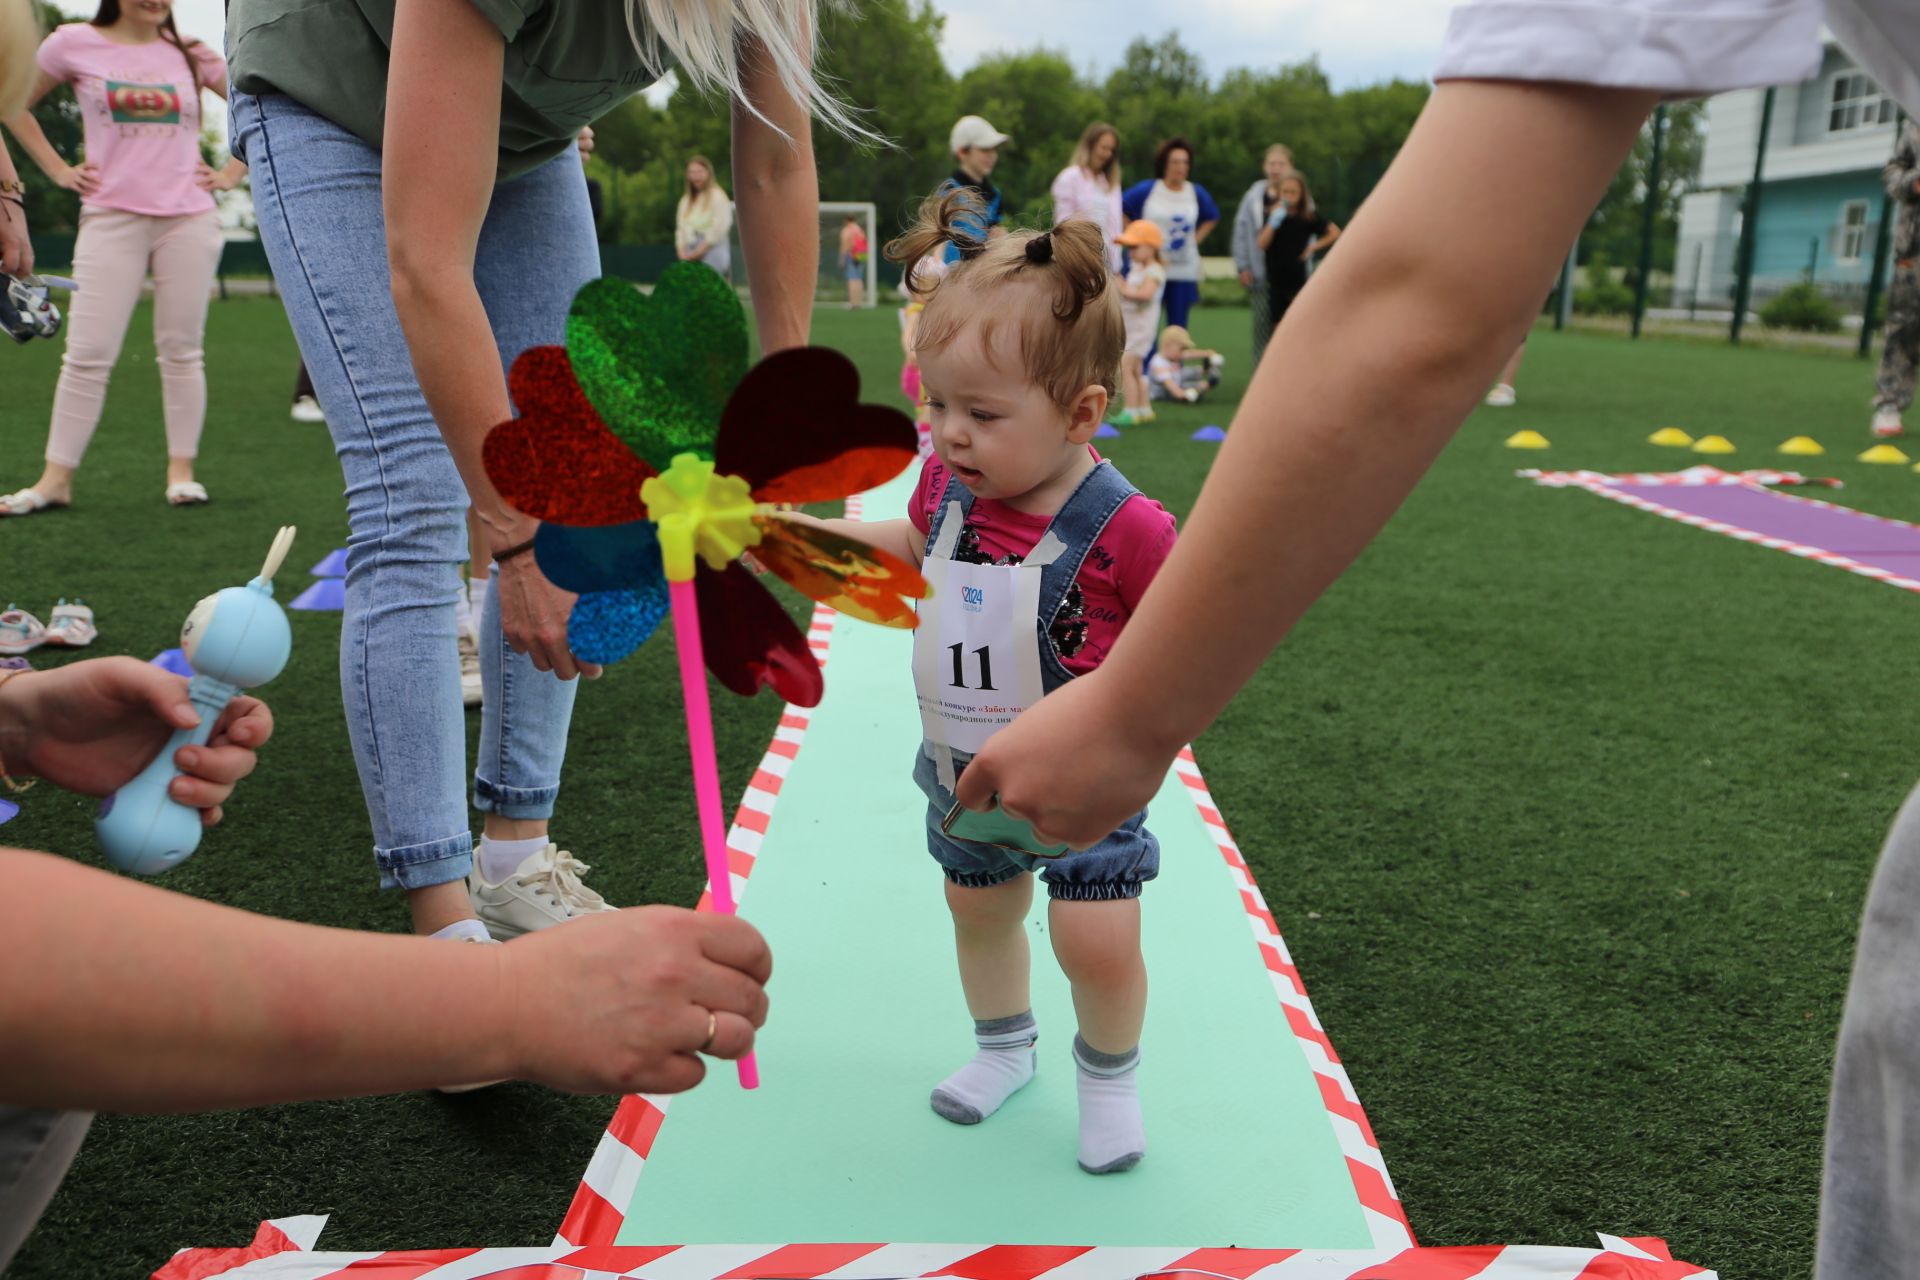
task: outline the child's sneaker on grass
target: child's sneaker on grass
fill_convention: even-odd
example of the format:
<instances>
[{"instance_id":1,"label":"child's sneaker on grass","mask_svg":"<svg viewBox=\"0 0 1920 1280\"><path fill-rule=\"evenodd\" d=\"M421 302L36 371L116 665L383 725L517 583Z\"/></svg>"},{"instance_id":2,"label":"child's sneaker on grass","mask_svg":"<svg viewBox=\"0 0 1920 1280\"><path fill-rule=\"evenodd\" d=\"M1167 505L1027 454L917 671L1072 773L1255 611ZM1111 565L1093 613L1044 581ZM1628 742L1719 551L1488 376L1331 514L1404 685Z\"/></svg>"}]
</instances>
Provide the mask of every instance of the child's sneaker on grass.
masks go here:
<instances>
[{"instance_id":1,"label":"child's sneaker on grass","mask_svg":"<svg viewBox=\"0 0 1920 1280\"><path fill-rule=\"evenodd\" d=\"M1892 439L1904 436L1904 427L1901 411L1893 406L1880 406L1875 411L1871 425L1872 435L1878 439Z\"/></svg>"},{"instance_id":2,"label":"child's sneaker on grass","mask_svg":"<svg viewBox=\"0 0 1920 1280\"><path fill-rule=\"evenodd\" d=\"M579 878L591 868L550 842L521 862L515 870L499 882L489 882L479 856L467 883L476 913L494 938L503 941L586 914L615 910L601 895L585 886Z\"/></svg>"},{"instance_id":3,"label":"child's sneaker on grass","mask_svg":"<svg viewBox=\"0 0 1920 1280\"><path fill-rule=\"evenodd\" d=\"M46 629L44 644L50 647L80 648L90 646L98 636L93 611L77 598L71 602L62 597L52 610Z\"/></svg>"},{"instance_id":4,"label":"child's sneaker on grass","mask_svg":"<svg viewBox=\"0 0 1920 1280\"><path fill-rule=\"evenodd\" d=\"M1494 407L1511 407L1517 402L1517 394L1515 388L1509 384L1501 383L1493 387L1487 394L1484 401L1486 405Z\"/></svg>"},{"instance_id":5,"label":"child's sneaker on grass","mask_svg":"<svg viewBox=\"0 0 1920 1280\"><path fill-rule=\"evenodd\" d=\"M40 647L46 640L46 627L32 615L10 603L6 610L0 613L0 656L18 656Z\"/></svg>"}]
</instances>

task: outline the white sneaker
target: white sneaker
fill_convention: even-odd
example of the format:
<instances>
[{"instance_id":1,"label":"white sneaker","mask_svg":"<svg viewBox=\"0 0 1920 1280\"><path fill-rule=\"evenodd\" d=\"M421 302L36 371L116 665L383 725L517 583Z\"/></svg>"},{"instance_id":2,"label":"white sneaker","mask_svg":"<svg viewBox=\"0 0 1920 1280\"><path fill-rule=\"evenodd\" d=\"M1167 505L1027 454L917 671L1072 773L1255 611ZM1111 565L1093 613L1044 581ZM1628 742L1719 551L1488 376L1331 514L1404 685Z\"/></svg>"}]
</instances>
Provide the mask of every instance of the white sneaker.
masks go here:
<instances>
[{"instance_id":1,"label":"white sneaker","mask_svg":"<svg viewBox=\"0 0 1920 1280\"><path fill-rule=\"evenodd\" d=\"M1484 401L1486 405L1496 407L1509 407L1515 404L1517 399L1515 388L1508 384L1502 383L1493 387L1487 394Z\"/></svg>"},{"instance_id":2,"label":"white sneaker","mask_svg":"<svg viewBox=\"0 0 1920 1280\"><path fill-rule=\"evenodd\" d=\"M290 412L292 420L304 423L326 423L325 415L313 396L300 396L294 400Z\"/></svg>"},{"instance_id":3,"label":"white sneaker","mask_svg":"<svg viewBox=\"0 0 1920 1280\"><path fill-rule=\"evenodd\" d=\"M1871 425L1872 433L1878 439L1892 439L1904 435L1904 427L1901 411L1892 406L1882 406L1876 409Z\"/></svg>"},{"instance_id":4,"label":"white sneaker","mask_svg":"<svg viewBox=\"0 0 1920 1280\"><path fill-rule=\"evenodd\" d=\"M476 913L494 938L503 941L586 914L615 910L602 896L585 886L579 878L591 868L552 843L528 857L502 884L487 883L477 860L467 883Z\"/></svg>"},{"instance_id":5,"label":"white sneaker","mask_svg":"<svg viewBox=\"0 0 1920 1280\"><path fill-rule=\"evenodd\" d=\"M483 683L480 660L476 640L463 628L460 632L458 640L462 695L464 706L469 709L481 706L483 699Z\"/></svg>"}]
</instances>

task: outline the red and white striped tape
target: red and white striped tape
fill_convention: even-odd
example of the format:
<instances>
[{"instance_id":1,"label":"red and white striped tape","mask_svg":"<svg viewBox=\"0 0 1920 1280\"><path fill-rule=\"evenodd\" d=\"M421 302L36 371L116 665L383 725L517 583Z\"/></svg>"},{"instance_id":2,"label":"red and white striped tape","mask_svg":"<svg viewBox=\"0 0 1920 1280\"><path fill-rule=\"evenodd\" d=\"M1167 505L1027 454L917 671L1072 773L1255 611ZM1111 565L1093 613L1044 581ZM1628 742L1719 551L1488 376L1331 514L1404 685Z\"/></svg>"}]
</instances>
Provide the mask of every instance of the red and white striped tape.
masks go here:
<instances>
[{"instance_id":1,"label":"red and white striped tape","mask_svg":"<svg viewBox=\"0 0 1920 1280\"><path fill-rule=\"evenodd\" d=\"M1649 1237L1623 1239L1601 1234L1601 1249L1492 1246L1325 1251L1233 1249L1096 1249L1076 1246L825 1245L709 1247L694 1255L668 1247L558 1244L544 1248L459 1249L352 1253L309 1251L324 1217L263 1222L252 1245L237 1249L184 1250L153 1275L155 1280L609 1280L619 1276L649 1280L947 1280L1268 1280L1717 1280L1714 1272L1672 1258L1663 1241Z\"/></svg>"},{"instance_id":2,"label":"red and white striped tape","mask_svg":"<svg viewBox=\"0 0 1920 1280\"><path fill-rule=\"evenodd\" d=\"M1734 524L1683 511L1638 495L1621 486L1631 482L1595 473L1565 473L1571 477L1560 484L1564 487L1577 487L1622 504L1698 528L1830 566L1909 591L1920 592L1920 581L1897 574L1883 567L1863 563L1841 553L1766 534ZM1850 512L1882 523L1914 528L1920 527L1888 517L1876 516L1824 501L1791 494L1775 493L1776 497Z\"/></svg>"}]
</instances>

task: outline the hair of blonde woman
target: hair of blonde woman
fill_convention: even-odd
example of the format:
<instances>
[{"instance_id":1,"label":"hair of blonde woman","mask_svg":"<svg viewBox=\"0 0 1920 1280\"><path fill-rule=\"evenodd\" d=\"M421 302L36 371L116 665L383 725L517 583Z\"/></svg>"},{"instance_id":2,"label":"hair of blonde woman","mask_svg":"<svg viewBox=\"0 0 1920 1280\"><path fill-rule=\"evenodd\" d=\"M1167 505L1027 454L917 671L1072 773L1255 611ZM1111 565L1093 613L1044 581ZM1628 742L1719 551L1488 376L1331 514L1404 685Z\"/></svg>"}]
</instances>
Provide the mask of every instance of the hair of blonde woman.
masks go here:
<instances>
[{"instance_id":1,"label":"hair of blonde woman","mask_svg":"<svg viewBox=\"0 0 1920 1280\"><path fill-rule=\"evenodd\" d=\"M1114 148L1104 169L1100 171L1105 177L1111 190L1121 187L1121 168L1119 158L1119 137L1117 129L1109 123L1097 121L1087 126L1076 145L1071 162L1074 167L1093 172L1092 159L1095 147L1102 136L1111 136L1114 140Z\"/></svg>"},{"instance_id":2,"label":"hair of blonde woman","mask_svg":"<svg viewBox=\"0 0 1920 1280\"><path fill-rule=\"evenodd\" d=\"M696 202L704 206L711 203L712 195L716 191L725 196L724 190L720 185L717 172L712 162L703 155L694 155L687 160L689 169L696 164L705 168L709 177L705 185L696 193L690 177L686 179L682 204L689 207Z\"/></svg>"},{"instance_id":3,"label":"hair of blonde woman","mask_svg":"<svg viewBox=\"0 0 1920 1280\"><path fill-rule=\"evenodd\" d=\"M886 246L886 257L899 263L915 297L925 302L915 330L916 353L938 352L968 330L974 328L984 349L991 351L1000 325L1014 324L1022 368L1029 380L1043 388L1058 407L1067 410L1088 387L1098 385L1114 396L1125 338L1119 302L1100 229L1090 221L1072 218L1044 231L1019 231L990 240L981 238L982 206L972 193L962 188L930 199L923 205L916 225ZM942 256L949 243L960 248L961 260L937 275L920 270L923 262Z\"/></svg>"},{"instance_id":4,"label":"hair of blonde woman","mask_svg":"<svg viewBox=\"0 0 1920 1280\"><path fill-rule=\"evenodd\" d=\"M1269 146L1263 154L1263 159L1269 159L1277 155L1291 168L1292 162L1292 153L1290 148L1284 144L1275 143Z\"/></svg>"},{"instance_id":5,"label":"hair of blonde woman","mask_svg":"<svg viewBox=\"0 0 1920 1280\"><path fill-rule=\"evenodd\" d=\"M675 70L698 91L721 89L763 121L767 118L746 92L741 73L741 50L750 42L762 49L784 90L809 114L845 136L877 141L880 137L857 119L851 110L820 83L813 69L818 0L625 0L629 35L650 66L665 71L662 49L672 54Z\"/></svg>"},{"instance_id":6,"label":"hair of blonde woman","mask_svg":"<svg viewBox=\"0 0 1920 1280\"><path fill-rule=\"evenodd\" d=\"M42 35L31 0L0 0L0 116L12 115L24 107L36 78L35 55Z\"/></svg>"}]
</instances>

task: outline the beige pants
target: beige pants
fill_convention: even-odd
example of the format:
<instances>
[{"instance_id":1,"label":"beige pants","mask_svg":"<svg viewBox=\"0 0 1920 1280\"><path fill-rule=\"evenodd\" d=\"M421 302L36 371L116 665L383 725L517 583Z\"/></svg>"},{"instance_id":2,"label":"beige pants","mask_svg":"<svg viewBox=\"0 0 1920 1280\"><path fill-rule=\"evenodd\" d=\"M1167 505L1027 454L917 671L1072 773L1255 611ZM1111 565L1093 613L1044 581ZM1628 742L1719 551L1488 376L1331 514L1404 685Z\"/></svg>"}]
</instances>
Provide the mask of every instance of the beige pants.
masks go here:
<instances>
[{"instance_id":1,"label":"beige pants","mask_svg":"<svg viewBox=\"0 0 1920 1280\"><path fill-rule=\"evenodd\" d=\"M78 286L67 318L67 344L56 392L46 456L51 463L78 468L102 414L108 382L149 269L155 282L154 334L169 457L195 458L207 408L203 341L210 291L223 246L216 212L166 218L84 206L74 253L74 276Z\"/></svg>"}]
</instances>

